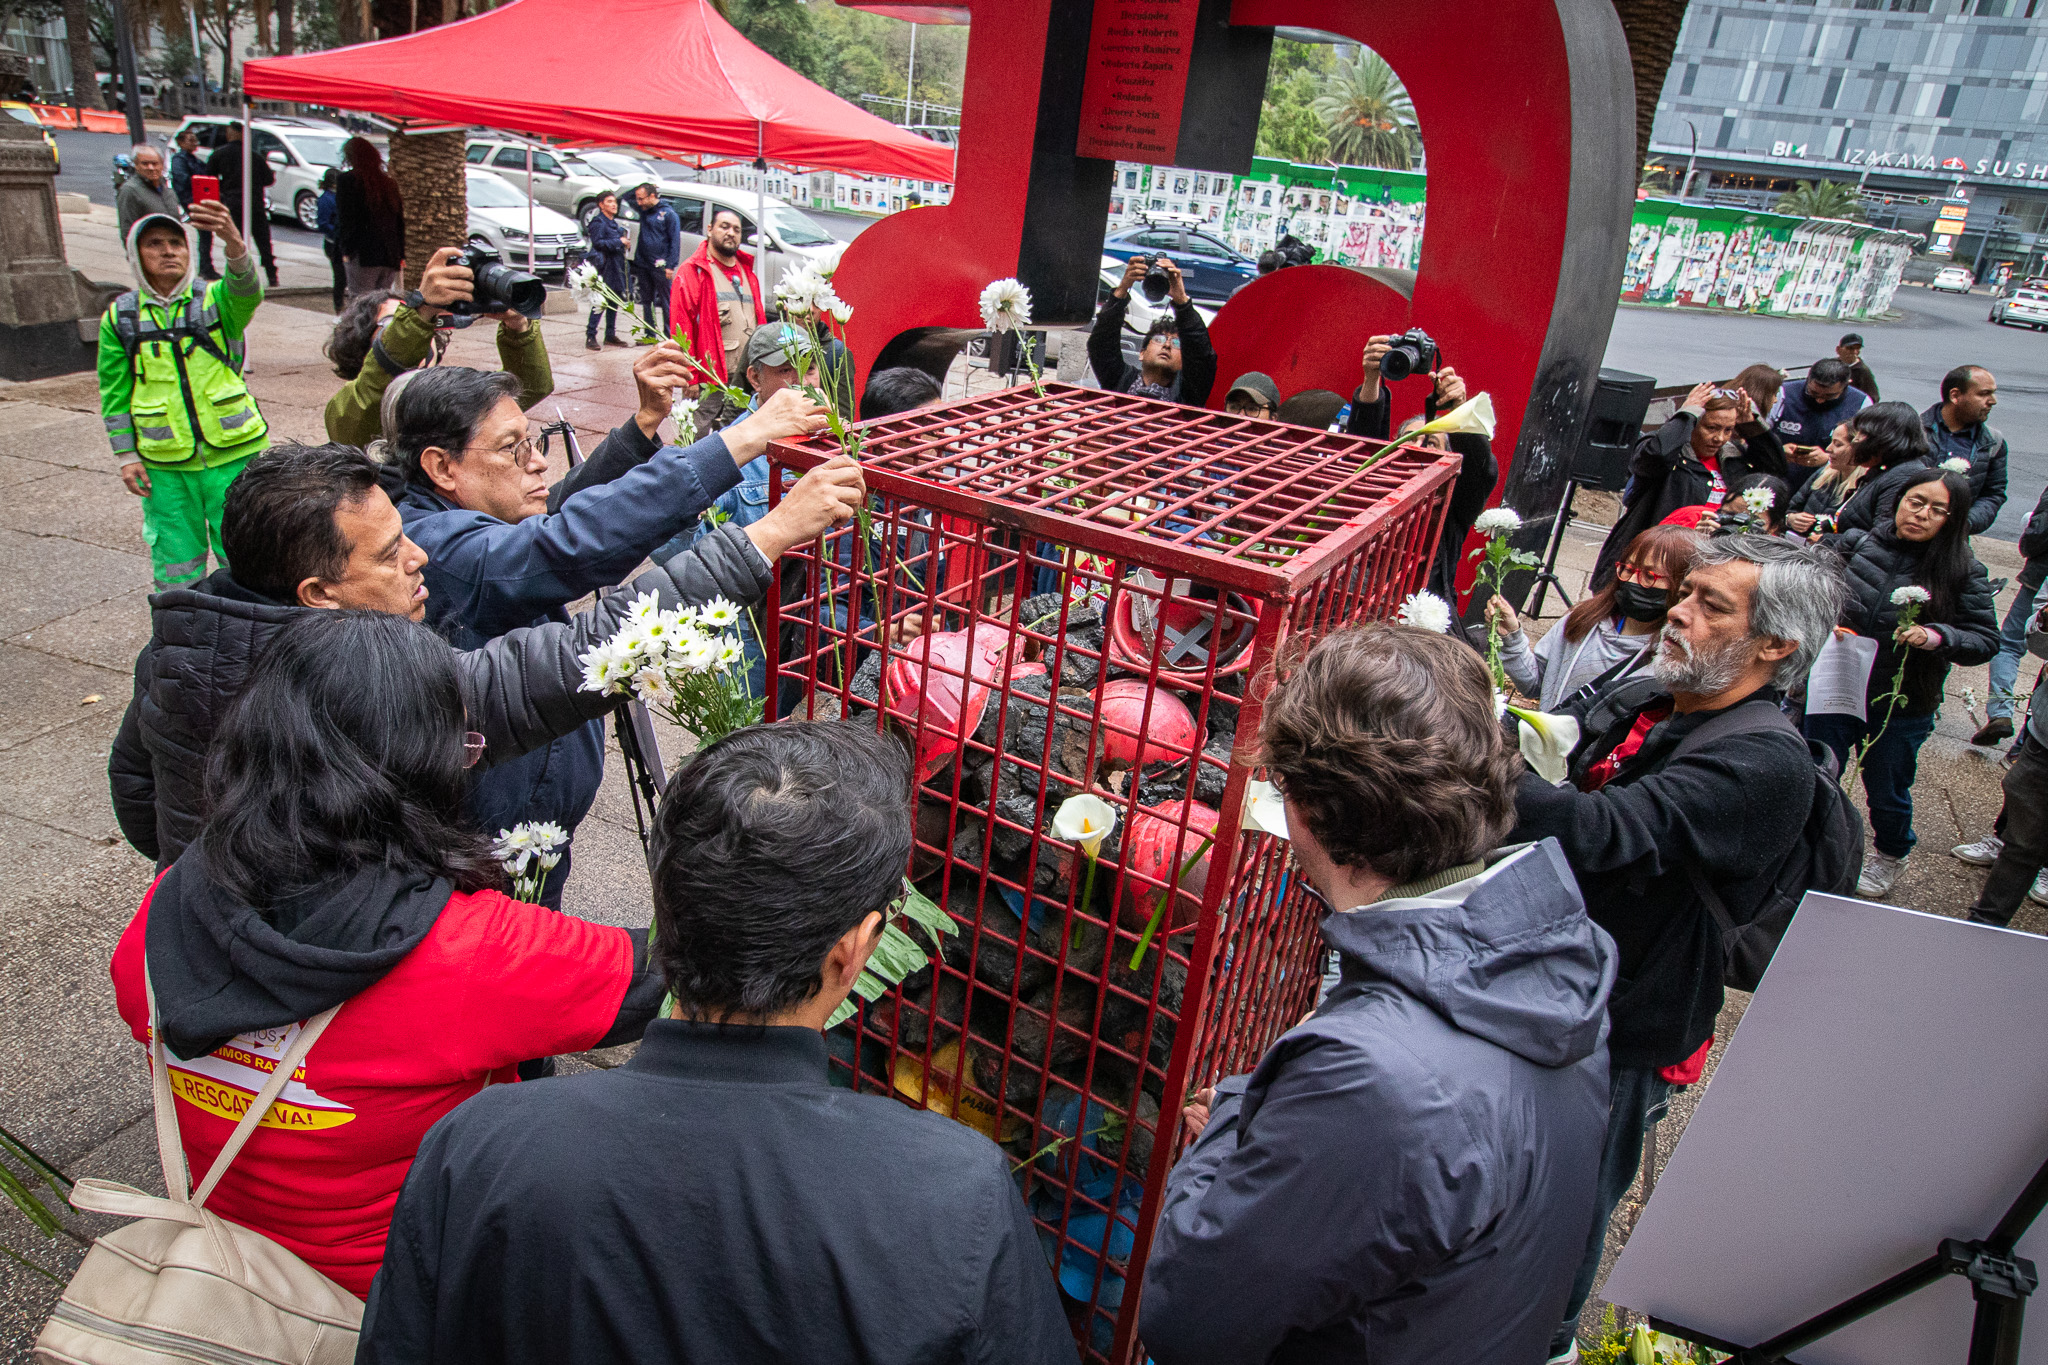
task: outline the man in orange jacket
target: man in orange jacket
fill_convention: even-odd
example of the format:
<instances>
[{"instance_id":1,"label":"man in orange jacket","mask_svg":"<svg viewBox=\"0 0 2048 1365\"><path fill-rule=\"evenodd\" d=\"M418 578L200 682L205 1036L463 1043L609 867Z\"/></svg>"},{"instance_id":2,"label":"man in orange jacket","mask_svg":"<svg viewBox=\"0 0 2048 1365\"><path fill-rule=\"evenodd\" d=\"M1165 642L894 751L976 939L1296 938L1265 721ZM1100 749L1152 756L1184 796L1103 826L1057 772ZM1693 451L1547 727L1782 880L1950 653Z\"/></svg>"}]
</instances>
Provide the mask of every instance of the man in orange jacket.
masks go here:
<instances>
[{"instance_id":1,"label":"man in orange jacket","mask_svg":"<svg viewBox=\"0 0 2048 1365\"><path fill-rule=\"evenodd\" d=\"M741 352L754 329L765 321L765 310L752 254L740 250L743 223L738 213L728 208L712 208L703 244L677 269L671 289L670 316L676 339L723 382L742 373ZM724 426L739 415L722 396L712 394L698 409L699 434Z\"/></svg>"}]
</instances>

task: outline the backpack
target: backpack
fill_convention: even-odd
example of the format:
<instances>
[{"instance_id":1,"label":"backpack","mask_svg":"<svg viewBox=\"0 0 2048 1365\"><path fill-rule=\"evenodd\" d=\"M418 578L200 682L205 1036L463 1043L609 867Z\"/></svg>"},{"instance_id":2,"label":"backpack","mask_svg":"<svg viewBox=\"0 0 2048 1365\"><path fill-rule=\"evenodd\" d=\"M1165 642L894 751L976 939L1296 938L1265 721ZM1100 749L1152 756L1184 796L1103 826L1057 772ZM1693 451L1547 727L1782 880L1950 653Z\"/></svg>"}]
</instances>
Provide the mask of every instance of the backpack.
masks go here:
<instances>
[{"instance_id":1,"label":"backpack","mask_svg":"<svg viewBox=\"0 0 2048 1365\"><path fill-rule=\"evenodd\" d=\"M168 341L175 352L181 339L190 343L182 353L188 355L196 348L205 351L221 363L239 374L242 369L243 351L238 343L231 343L225 352L212 338L211 310L203 309L200 293L188 295L178 321L168 328L161 327L154 318L145 319L141 314L139 292L131 290L120 295L113 303L114 330L132 368L141 345L147 342Z\"/></svg>"},{"instance_id":2,"label":"backpack","mask_svg":"<svg viewBox=\"0 0 2048 1365\"><path fill-rule=\"evenodd\" d=\"M197 1192L190 1194L160 1019L144 965L151 1031L152 1090L160 1157L170 1199L154 1197L123 1183L80 1179L70 1195L74 1208L140 1220L95 1240L34 1345L30 1358L38 1365L186 1365L196 1361L238 1365L352 1365L365 1305L343 1288L267 1237L204 1210L204 1202L341 1006L319 1013L300 1030L233 1131Z\"/></svg>"},{"instance_id":3,"label":"backpack","mask_svg":"<svg viewBox=\"0 0 2048 1365\"><path fill-rule=\"evenodd\" d=\"M1801 736L1816 766L1816 782L1801 836L1779 865L1768 888L1754 906L1729 907L1700 867L1688 859L1686 869L1692 887L1721 930L1724 985L1754 992L1807 891L1851 896L1860 875L1863 853L1863 828L1860 816L1839 783L1837 763L1830 749ZM1763 733L1780 729L1798 734L1775 704L1739 704L1703 723L1674 748L1668 763L1712 741L1735 735Z\"/></svg>"}]
</instances>

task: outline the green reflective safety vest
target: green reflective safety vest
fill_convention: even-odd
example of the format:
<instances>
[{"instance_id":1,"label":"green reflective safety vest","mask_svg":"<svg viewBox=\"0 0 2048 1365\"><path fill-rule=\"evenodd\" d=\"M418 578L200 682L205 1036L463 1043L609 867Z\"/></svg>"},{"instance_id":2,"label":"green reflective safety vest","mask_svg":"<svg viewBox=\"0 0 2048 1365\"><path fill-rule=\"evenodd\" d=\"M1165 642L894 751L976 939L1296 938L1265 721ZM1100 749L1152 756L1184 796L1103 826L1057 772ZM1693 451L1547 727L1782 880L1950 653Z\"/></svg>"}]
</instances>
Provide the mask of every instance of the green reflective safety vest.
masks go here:
<instances>
[{"instance_id":1,"label":"green reflective safety vest","mask_svg":"<svg viewBox=\"0 0 2048 1365\"><path fill-rule=\"evenodd\" d=\"M166 305L130 290L111 303L102 321L99 364L104 422L114 454L125 461L139 458L154 465L212 467L255 454L266 446L267 425L242 377L245 323L261 298L260 286L228 277L200 293L188 292ZM230 286L245 283L256 287L245 295Z\"/></svg>"}]
</instances>

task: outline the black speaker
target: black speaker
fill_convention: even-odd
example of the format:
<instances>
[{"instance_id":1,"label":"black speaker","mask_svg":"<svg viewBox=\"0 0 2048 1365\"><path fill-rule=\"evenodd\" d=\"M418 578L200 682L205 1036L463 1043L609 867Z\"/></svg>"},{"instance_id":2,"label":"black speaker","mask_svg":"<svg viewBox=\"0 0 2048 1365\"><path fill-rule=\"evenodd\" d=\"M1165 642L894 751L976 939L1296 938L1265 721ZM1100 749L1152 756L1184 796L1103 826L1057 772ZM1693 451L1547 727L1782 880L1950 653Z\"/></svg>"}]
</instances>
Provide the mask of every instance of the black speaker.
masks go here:
<instances>
[{"instance_id":1,"label":"black speaker","mask_svg":"<svg viewBox=\"0 0 2048 1365\"><path fill-rule=\"evenodd\" d=\"M1619 493L1628 482L1630 461L1657 382L1654 377L1603 367L1599 372L1585 441L1573 463L1571 478L1581 487Z\"/></svg>"},{"instance_id":2,"label":"black speaker","mask_svg":"<svg viewBox=\"0 0 2048 1365\"><path fill-rule=\"evenodd\" d=\"M1046 333L1041 330L1011 330L992 334L989 347L991 373L1008 376L1027 374L1026 354L1043 369L1046 347Z\"/></svg>"}]
</instances>

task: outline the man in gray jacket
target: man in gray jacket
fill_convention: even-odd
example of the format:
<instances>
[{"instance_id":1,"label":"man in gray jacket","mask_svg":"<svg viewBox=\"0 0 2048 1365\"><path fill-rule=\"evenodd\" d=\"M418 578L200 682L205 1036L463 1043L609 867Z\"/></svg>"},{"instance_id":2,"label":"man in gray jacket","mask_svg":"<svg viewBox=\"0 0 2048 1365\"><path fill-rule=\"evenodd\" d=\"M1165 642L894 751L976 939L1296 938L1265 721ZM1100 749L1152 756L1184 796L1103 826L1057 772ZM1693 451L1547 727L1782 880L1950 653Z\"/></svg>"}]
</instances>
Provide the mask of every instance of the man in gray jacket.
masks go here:
<instances>
[{"instance_id":1,"label":"man in gray jacket","mask_svg":"<svg viewBox=\"0 0 2048 1365\"><path fill-rule=\"evenodd\" d=\"M204 823L200 797L207 748L217 725L269 638L297 613L310 609L368 609L421 618L425 612L424 553L405 536L399 515L383 486L387 472L354 447L283 445L257 456L230 487L221 519L227 565L198 584L152 596L153 634L135 663L135 694L110 753L110 780L117 819L128 842L164 867L174 861ZM591 610L561 621L511 631L456 656L471 728L484 735L483 765L501 763L549 743L622 705L625 698L582 691L582 655L618 631L632 596L653 591L666 609L723 596L743 607L759 601L772 581L772 566L736 527L721 530L632 581L629 596L600 596ZM611 438L553 492L560 497L633 466L632 454ZM812 497L793 509L813 537L844 518L831 500Z\"/></svg>"},{"instance_id":2,"label":"man in gray jacket","mask_svg":"<svg viewBox=\"0 0 2048 1365\"><path fill-rule=\"evenodd\" d=\"M1321 935L1340 954L1341 978L1317 1010L1273 1045L1254 1071L1202 1091L1185 1116L1199 1136L1170 1175L1145 1276L1139 1335L1159 1365L1369 1360L1375 1365L1452 1361L1531 1365L1543 1361L1592 1222L1608 1099L1605 1012L1616 969L1612 941L1590 921L1556 841L1496 849L1512 822L1520 761L1496 722L1492 687L1478 656L1454 638L1404 627L1367 626L1325 638L1266 703L1262 756L1283 792L1296 865L1327 910Z\"/></svg>"},{"instance_id":3,"label":"man in gray jacket","mask_svg":"<svg viewBox=\"0 0 2048 1365\"><path fill-rule=\"evenodd\" d=\"M160 214L182 222L186 213L167 176L163 155L155 146L140 142L132 148L130 156L133 172L119 188L116 203L119 233L124 242L132 225L146 217Z\"/></svg>"}]
</instances>

